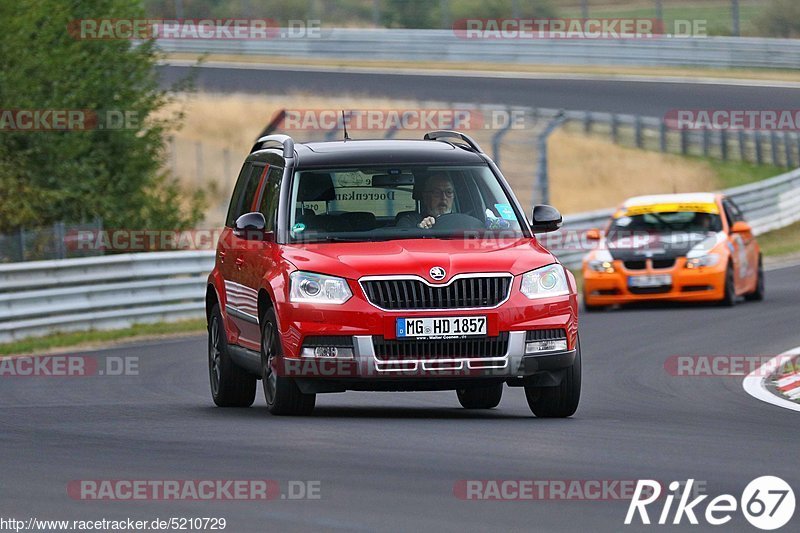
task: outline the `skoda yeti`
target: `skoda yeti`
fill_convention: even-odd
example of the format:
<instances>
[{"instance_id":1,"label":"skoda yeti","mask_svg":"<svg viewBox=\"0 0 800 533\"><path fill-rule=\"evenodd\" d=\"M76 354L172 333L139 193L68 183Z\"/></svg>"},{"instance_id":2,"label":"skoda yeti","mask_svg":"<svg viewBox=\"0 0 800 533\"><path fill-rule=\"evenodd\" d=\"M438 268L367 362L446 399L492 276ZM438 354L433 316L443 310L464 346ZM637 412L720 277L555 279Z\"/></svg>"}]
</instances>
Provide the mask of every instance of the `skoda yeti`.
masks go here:
<instances>
[{"instance_id":1,"label":"skoda yeti","mask_svg":"<svg viewBox=\"0 0 800 533\"><path fill-rule=\"evenodd\" d=\"M471 138L459 132L439 131L426 134L422 140L352 140L299 144L283 134L260 137L247 158L236 183L206 293L209 374L213 401L219 406L251 406L260 379L269 411L276 415L308 415L313 411L318 393L351 391L456 391L460 404L467 409L489 409L498 406L505 385L523 388L532 413L541 417L568 417L576 411L580 395L581 359L575 278L537 240L534 234L558 230L562 216L551 206L537 205L529 222L499 169Z\"/></svg>"}]
</instances>

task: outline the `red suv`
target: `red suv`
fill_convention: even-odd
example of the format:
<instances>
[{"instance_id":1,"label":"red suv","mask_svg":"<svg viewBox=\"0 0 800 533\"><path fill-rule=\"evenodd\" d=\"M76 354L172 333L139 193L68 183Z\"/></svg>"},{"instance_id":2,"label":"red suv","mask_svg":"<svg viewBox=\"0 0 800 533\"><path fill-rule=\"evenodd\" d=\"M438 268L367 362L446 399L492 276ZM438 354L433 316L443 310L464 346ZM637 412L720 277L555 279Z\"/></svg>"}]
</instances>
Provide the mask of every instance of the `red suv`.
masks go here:
<instances>
[{"instance_id":1,"label":"red suv","mask_svg":"<svg viewBox=\"0 0 800 533\"><path fill-rule=\"evenodd\" d=\"M286 135L270 135L257 140L240 173L217 249L216 264L208 279L206 302L209 337L209 370L213 401L220 406L250 406L254 400L257 380L261 379L269 412L278 415L306 415L312 413L317 393L352 390L389 391L455 390L462 407L485 410L499 405L504 385L524 388L529 407L539 417L565 417L574 414L580 397L581 366L575 279L533 235L559 229L562 215L549 205L535 206L530 223L497 167L472 139L458 132L439 131L426 134L423 140L352 140L298 144Z\"/></svg>"}]
</instances>

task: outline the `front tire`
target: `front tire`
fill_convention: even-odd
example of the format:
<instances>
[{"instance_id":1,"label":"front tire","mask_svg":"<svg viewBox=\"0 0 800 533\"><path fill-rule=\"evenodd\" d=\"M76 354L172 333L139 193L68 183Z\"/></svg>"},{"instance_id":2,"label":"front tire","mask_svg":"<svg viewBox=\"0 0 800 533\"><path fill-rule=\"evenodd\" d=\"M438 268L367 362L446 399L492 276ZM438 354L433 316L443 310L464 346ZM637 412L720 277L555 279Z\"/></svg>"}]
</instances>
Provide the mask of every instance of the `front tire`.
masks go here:
<instances>
[{"instance_id":1,"label":"front tire","mask_svg":"<svg viewBox=\"0 0 800 533\"><path fill-rule=\"evenodd\" d=\"M580 341L578 340L575 359L572 365L564 371L561 383L554 387L541 387L525 386L525 393L528 404L531 410L538 418L563 418L572 416L576 411L579 403L581 387L581 356Z\"/></svg>"},{"instance_id":2,"label":"front tire","mask_svg":"<svg viewBox=\"0 0 800 533\"><path fill-rule=\"evenodd\" d=\"M497 406L501 401L503 390L503 383L493 384L493 385L477 387L465 389L459 389L456 391L459 402L464 409L491 409Z\"/></svg>"},{"instance_id":3,"label":"front tire","mask_svg":"<svg viewBox=\"0 0 800 533\"><path fill-rule=\"evenodd\" d=\"M234 363L231 359L228 348L224 325L219 306L215 304L211 311L208 329L208 353L209 375L213 402L220 407L249 407L254 403L257 378Z\"/></svg>"},{"instance_id":4,"label":"front tire","mask_svg":"<svg viewBox=\"0 0 800 533\"><path fill-rule=\"evenodd\" d=\"M316 394L303 394L292 378L277 375L274 368L276 361L280 359L281 344L278 336L277 321L275 316L274 309L268 309L261 320L261 331L262 335L261 346L262 378L263 391L269 412L273 415L283 416L306 416L311 414L315 406Z\"/></svg>"},{"instance_id":5,"label":"front tire","mask_svg":"<svg viewBox=\"0 0 800 533\"><path fill-rule=\"evenodd\" d=\"M761 255L759 255L756 288L752 292L745 295L746 300L751 301L760 301L764 300L765 294L765 285L763 265L763 260Z\"/></svg>"},{"instance_id":6,"label":"front tire","mask_svg":"<svg viewBox=\"0 0 800 533\"><path fill-rule=\"evenodd\" d=\"M734 273L732 264L729 263L726 270L724 290L724 295L720 303L721 306L726 307L733 307L736 303L735 284Z\"/></svg>"}]
</instances>

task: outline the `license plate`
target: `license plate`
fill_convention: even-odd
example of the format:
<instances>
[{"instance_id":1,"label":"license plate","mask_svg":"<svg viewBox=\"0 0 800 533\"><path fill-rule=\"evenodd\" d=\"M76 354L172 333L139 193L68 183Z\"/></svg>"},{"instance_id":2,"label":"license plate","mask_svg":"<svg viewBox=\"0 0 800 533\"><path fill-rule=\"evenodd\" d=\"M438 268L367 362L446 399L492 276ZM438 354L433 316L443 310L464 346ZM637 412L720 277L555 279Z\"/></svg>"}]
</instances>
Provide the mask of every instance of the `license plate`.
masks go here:
<instances>
[{"instance_id":1,"label":"license plate","mask_svg":"<svg viewBox=\"0 0 800 533\"><path fill-rule=\"evenodd\" d=\"M456 338L483 335L487 335L487 320L485 316L477 317L447 317L425 318L398 318L396 322L397 338L416 338L420 337L435 338Z\"/></svg>"},{"instance_id":2,"label":"license plate","mask_svg":"<svg viewBox=\"0 0 800 533\"><path fill-rule=\"evenodd\" d=\"M635 287L639 288L667 286L672 284L672 279L671 275L651 275L653 276L644 275L642 276L632 276L628 278L629 287Z\"/></svg>"}]
</instances>

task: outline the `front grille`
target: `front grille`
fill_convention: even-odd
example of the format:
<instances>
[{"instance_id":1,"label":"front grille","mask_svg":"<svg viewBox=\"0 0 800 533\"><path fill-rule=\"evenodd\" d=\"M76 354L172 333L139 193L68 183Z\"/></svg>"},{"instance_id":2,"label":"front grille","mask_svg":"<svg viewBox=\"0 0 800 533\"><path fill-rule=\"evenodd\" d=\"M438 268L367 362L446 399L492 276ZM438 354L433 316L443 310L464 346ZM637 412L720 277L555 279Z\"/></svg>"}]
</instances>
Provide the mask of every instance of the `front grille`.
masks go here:
<instances>
[{"instance_id":1,"label":"front grille","mask_svg":"<svg viewBox=\"0 0 800 533\"><path fill-rule=\"evenodd\" d=\"M672 268L675 263L675 259L674 258L670 259L652 259L652 265L654 269L661 269Z\"/></svg>"},{"instance_id":2,"label":"front grille","mask_svg":"<svg viewBox=\"0 0 800 533\"><path fill-rule=\"evenodd\" d=\"M485 337L474 339L422 340L388 340L381 336L372 337L376 357L381 360L398 360L470 358L502 357L506 355L508 344L508 332L503 332L497 337Z\"/></svg>"},{"instance_id":3,"label":"front grille","mask_svg":"<svg viewBox=\"0 0 800 533\"><path fill-rule=\"evenodd\" d=\"M540 330L529 330L526 334L526 341L530 342L532 341L555 340L561 340L566 339L566 330L562 329L542 329Z\"/></svg>"},{"instance_id":4,"label":"front grille","mask_svg":"<svg viewBox=\"0 0 800 533\"><path fill-rule=\"evenodd\" d=\"M418 279L388 279L363 281L362 286L368 301L385 310L413 310L469 308L484 308L497 306L507 298L511 287L512 276L487 276L485 277L468 277L456 279L446 286L431 286Z\"/></svg>"},{"instance_id":5,"label":"front grille","mask_svg":"<svg viewBox=\"0 0 800 533\"><path fill-rule=\"evenodd\" d=\"M653 294L666 293L671 291L672 287L670 284L666 286L650 287L629 287L630 293L635 294Z\"/></svg>"},{"instance_id":6,"label":"front grille","mask_svg":"<svg viewBox=\"0 0 800 533\"><path fill-rule=\"evenodd\" d=\"M646 260L628 260L623 262L626 269L631 270L642 270L646 268Z\"/></svg>"}]
</instances>

